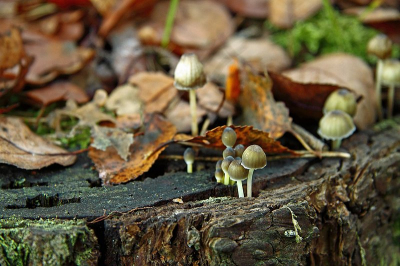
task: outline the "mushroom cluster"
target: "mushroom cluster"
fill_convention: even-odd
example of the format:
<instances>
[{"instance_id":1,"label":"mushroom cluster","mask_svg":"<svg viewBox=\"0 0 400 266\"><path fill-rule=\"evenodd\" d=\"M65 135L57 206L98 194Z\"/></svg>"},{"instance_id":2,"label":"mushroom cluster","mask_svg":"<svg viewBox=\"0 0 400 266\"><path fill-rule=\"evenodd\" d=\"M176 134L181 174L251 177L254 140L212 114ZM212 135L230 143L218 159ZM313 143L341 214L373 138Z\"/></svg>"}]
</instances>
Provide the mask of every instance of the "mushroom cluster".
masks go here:
<instances>
[{"instance_id":1,"label":"mushroom cluster","mask_svg":"<svg viewBox=\"0 0 400 266\"><path fill-rule=\"evenodd\" d=\"M224 159L217 162L215 174L217 181L226 185L230 184L230 180L236 181L238 189L238 193L239 197L244 197L242 182L243 180L247 179L247 197L252 197L252 178L254 170L264 168L267 162L266 155L260 146L256 145L252 145L246 148L241 144L235 145L237 138L236 132L230 127L226 127L222 134L221 139L226 148L223 152L223 157ZM225 173L224 174L223 178L221 172Z\"/></svg>"}]
</instances>

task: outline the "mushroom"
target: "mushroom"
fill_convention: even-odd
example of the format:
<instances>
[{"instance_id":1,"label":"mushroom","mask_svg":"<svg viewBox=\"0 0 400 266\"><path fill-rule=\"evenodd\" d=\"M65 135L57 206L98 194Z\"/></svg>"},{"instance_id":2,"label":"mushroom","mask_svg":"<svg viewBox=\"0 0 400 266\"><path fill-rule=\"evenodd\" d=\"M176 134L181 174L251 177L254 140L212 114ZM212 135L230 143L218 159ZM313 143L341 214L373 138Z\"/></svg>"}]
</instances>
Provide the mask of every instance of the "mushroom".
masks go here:
<instances>
[{"instance_id":1,"label":"mushroom","mask_svg":"<svg viewBox=\"0 0 400 266\"><path fill-rule=\"evenodd\" d=\"M336 150L340 147L342 139L346 138L353 134L356 128L353 121L352 117L346 113L340 110L334 110L325 114L320 121L319 124L318 134L323 138L328 140L332 140L332 150Z\"/></svg>"},{"instance_id":2,"label":"mushroom","mask_svg":"<svg viewBox=\"0 0 400 266\"><path fill-rule=\"evenodd\" d=\"M235 150L231 147L227 147L223 152L223 158L227 158L225 157L229 156L235 157Z\"/></svg>"},{"instance_id":3,"label":"mushroom","mask_svg":"<svg viewBox=\"0 0 400 266\"><path fill-rule=\"evenodd\" d=\"M387 117L392 119L395 90L395 86L399 86L400 84L400 61L394 59L392 60L387 60L383 63L382 72L382 84L383 84L389 87L388 93L387 110Z\"/></svg>"},{"instance_id":4,"label":"mushroom","mask_svg":"<svg viewBox=\"0 0 400 266\"><path fill-rule=\"evenodd\" d=\"M240 198L244 197L243 187L242 185L242 181L246 179L249 173L249 170L243 167L240 159L236 159L230 163L228 170L228 173L231 179L237 182L238 193L239 197Z\"/></svg>"},{"instance_id":5,"label":"mushroom","mask_svg":"<svg viewBox=\"0 0 400 266\"><path fill-rule=\"evenodd\" d=\"M224 179L224 185L229 185L229 177L228 170L230 163L234 161L235 159L231 156L229 156L225 158L222 162L221 167L222 169L225 174Z\"/></svg>"},{"instance_id":6,"label":"mushroom","mask_svg":"<svg viewBox=\"0 0 400 266\"><path fill-rule=\"evenodd\" d=\"M175 70L174 85L178 90L184 90L189 91L190 106L191 110L192 122L192 135L197 137L198 133L198 128L196 110L196 94L195 90L199 88L204 86L206 82L206 78L203 70L203 66L195 54L190 53L182 55L177 65Z\"/></svg>"},{"instance_id":7,"label":"mushroom","mask_svg":"<svg viewBox=\"0 0 400 266\"><path fill-rule=\"evenodd\" d=\"M237 158L237 157L241 158L243 153L245 149L244 145L240 144L236 145L234 149L235 153L235 157Z\"/></svg>"},{"instance_id":8,"label":"mushroom","mask_svg":"<svg viewBox=\"0 0 400 266\"><path fill-rule=\"evenodd\" d=\"M326 100L323 109L324 114L330 111L335 110L341 110L353 117L356 113L357 109L357 100L354 94L348 90L344 88L342 88L331 93Z\"/></svg>"},{"instance_id":9,"label":"mushroom","mask_svg":"<svg viewBox=\"0 0 400 266\"><path fill-rule=\"evenodd\" d=\"M220 168L218 169L216 169L215 173L215 177L217 181L217 183L223 183L224 179L224 173L222 169Z\"/></svg>"},{"instance_id":10,"label":"mushroom","mask_svg":"<svg viewBox=\"0 0 400 266\"><path fill-rule=\"evenodd\" d=\"M247 188L247 197L252 197L252 178L254 170L259 169L261 169L265 167L267 163L267 160L266 155L261 147L257 145L252 145L248 147L247 147L243 153L242 156L242 161L241 163L244 168L249 169L248 175Z\"/></svg>"},{"instance_id":11,"label":"mushroom","mask_svg":"<svg viewBox=\"0 0 400 266\"><path fill-rule=\"evenodd\" d=\"M193 171L193 165L195 157L195 153L193 149L192 148L188 148L184 151L184 155L183 155L185 163L187 164L187 173L192 173Z\"/></svg>"},{"instance_id":12,"label":"mushroom","mask_svg":"<svg viewBox=\"0 0 400 266\"><path fill-rule=\"evenodd\" d=\"M226 127L223 132L221 138L221 139L223 143L226 147L232 147L234 146L237 139L237 135L235 131L230 127Z\"/></svg>"},{"instance_id":13,"label":"mushroom","mask_svg":"<svg viewBox=\"0 0 400 266\"><path fill-rule=\"evenodd\" d=\"M367 52L372 55L376 56L378 60L376 68L376 106L379 119L380 120L384 119L383 118L381 99L381 81L383 64L383 60L389 58L392 52L392 42L386 35L382 34L378 34L368 42L367 48Z\"/></svg>"}]
</instances>

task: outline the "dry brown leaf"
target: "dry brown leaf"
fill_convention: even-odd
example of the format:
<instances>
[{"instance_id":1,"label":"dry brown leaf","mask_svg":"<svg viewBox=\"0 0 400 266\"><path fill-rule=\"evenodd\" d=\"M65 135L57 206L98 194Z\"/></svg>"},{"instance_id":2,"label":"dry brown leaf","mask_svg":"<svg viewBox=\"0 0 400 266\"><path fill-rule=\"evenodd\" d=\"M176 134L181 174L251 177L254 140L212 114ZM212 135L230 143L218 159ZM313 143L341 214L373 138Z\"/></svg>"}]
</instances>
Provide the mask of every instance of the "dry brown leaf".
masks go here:
<instances>
[{"instance_id":1,"label":"dry brown leaf","mask_svg":"<svg viewBox=\"0 0 400 266\"><path fill-rule=\"evenodd\" d=\"M295 152L281 145L280 142L270 137L268 133L266 132L255 129L251 126L229 126L235 130L237 137L236 144L241 144L246 147L252 145L259 145L265 152L270 154L289 153L296 154ZM173 140L179 143L196 144L208 148L218 149L222 150L226 148L221 139L222 134L224 130L227 126L220 126L206 132L206 136L199 136L189 139L184 135L181 134L176 136Z\"/></svg>"},{"instance_id":2,"label":"dry brown leaf","mask_svg":"<svg viewBox=\"0 0 400 266\"><path fill-rule=\"evenodd\" d=\"M239 37L231 37L223 47L205 63L205 71L209 79L218 81L223 84L225 81L229 66L233 63L235 58L245 62L258 72L263 73L266 69L279 72L289 67L291 63L291 59L282 48L266 38L251 39L247 39Z\"/></svg>"},{"instance_id":3,"label":"dry brown leaf","mask_svg":"<svg viewBox=\"0 0 400 266\"><path fill-rule=\"evenodd\" d=\"M173 86L174 80L173 78L166 75L160 72L141 72L136 74L129 78L129 82L139 87L139 96L141 100L147 103L153 100L159 96L161 92L163 92L169 87Z\"/></svg>"},{"instance_id":4,"label":"dry brown leaf","mask_svg":"<svg viewBox=\"0 0 400 266\"><path fill-rule=\"evenodd\" d=\"M229 102L224 100L224 93L218 89L216 85L208 81L205 86L196 90L196 93L198 101L198 105L202 107L210 113L215 113L214 118L218 114L219 117L225 118L229 116L233 116L235 109L233 105ZM209 121L212 123L214 121Z\"/></svg>"},{"instance_id":5,"label":"dry brown leaf","mask_svg":"<svg viewBox=\"0 0 400 266\"><path fill-rule=\"evenodd\" d=\"M307 83L328 84L348 88L358 95L362 96L363 98L359 104L354 119L356 126L360 129L364 129L371 125L375 122L376 112L375 107L375 92L373 78L373 73L367 64L359 58L352 55L341 53L334 53L319 58L313 61L303 64L299 69L284 72L283 74L296 82ZM285 96L279 99L285 101Z\"/></svg>"},{"instance_id":6,"label":"dry brown leaf","mask_svg":"<svg viewBox=\"0 0 400 266\"><path fill-rule=\"evenodd\" d=\"M58 101L66 101L70 99L75 101L81 104L89 101L89 98L83 89L79 87L72 83L65 81L59 81L61 82L56 82L49 85L41 88L28 91L25 95L29 101L33 101L33 102L41 105L45 105L45 106Z\"/></svg>"},{"instance_id":7,"label":"dry brown leaf","mask_svg":"<svg viewBox=\"0 0 400 266\"><path fill-rule=\"evenodd\" d=\"M308 1L300 0L269 0L269 21L276 26L280 28L291 28L296 21L303 20L315 14L322 6L322 0L306 0Z\"/></svg>"},{"instance_id":8,"label":"dry brown leaf","mask_svg":"<svg viewBox=\"0 0 400 266\"><path fill-rule=\"evenodd\" d=\"M208 1L180 1L176 13L174 20L174 24L171 35L170 46L178 52L196 52L200 58L203 58L219 46L224 43L229 36L233 33L234 27L232 19L229 13L224 6L216 2ZM161 1L156 4L152 13L150 22L144 24L140 30L139 36L144 44L160 44L165 24L169 2L167 1Z\"/></svg>"},{"instance_id":9,"label":"dry brown leaf","mask_svg":"<svg viewBox=\"0 0 400 266\"><path fill-rule=\"evenodd\" d=\"M268 11L269 6L268 3L271 0L218 0L223 3L230 9L239 15L246 17L259 18L267 18L269 12Z\"/></svg>"},{"instance_id":10,"label":"dry brown leaf","mask_svg":"<svg viewBox=\"0 0 400 266\"><path fill-rule=\"evenodd\" d=\"M292 119L289 115L289 112L284 103L275 101L272 92L272 80L268 77L264 77L253 74L250 70L245 70L245 79L242 84L243 84L241 96L239 101L243 111L243 122L248 125L252 125L261 130L268 132L270 136L275 139L279 138L286 132L291 130Z\"/></svg>"},{"instance_id":11,"label":"dry brown leaf","mask_svg":"<svg viewBox=\"0 0 400 266\"><path fill-rule=\"evenodd\" d=\"M158 115L154 114L146 119L145 124L144 134L136 137L133 145L131 145L130 150L131 155L128 161L122 160L115 150L109 147L106 151L101 151L94 148L90 148L89 155L94 162L101 178L104 184L117 184L127 182L135 179L142 174L148 171L160 154L163 148L154 152L159 145L172 139L176 132L175 126Z\"/></svg>"},{"instance_id":12,"label":"dry brown leaf","mask_svg":"<svg viewBox=\"0 0 400 266\"><path fill-rule=\"evenodd\" d=\"M142 102L139 98L139 90L133 86L129 84L125 84L114 89L108 98L106 102L105 106L108 110L115 111L118 116L123 115L135 114L139 114L141 111Z\"/></svg>"},{"instance_id":13,"label":"dry brown leaf","mask_svg":"<svg viewBox=\"0 0 400 266\"><path fill-rule=\"evenodd\" d=\"M13 67L19 63L24 55L24 49L21 35L19 29L15 27L11 27L10 31L0 35L0 71L9 68Z\"/></svg>"},{"instance_id":14,"label":"dry brown leaf","mask_svg":"<svg viewBox=\"0 0 400 266\"><path fill-rule=\"evenodd\" d=\"M191 125L192 119L190 113L190 105L186 102L181 100L165 113L166 117L171 123L173 123L176 128L178 132L187 132L191 130ZM197 107L197 121L201 121L202 117L206 114L206 111L198 106Z\"/></svg>"},{"instance_id":15,"label":"dry brown leaf","mask_svg":"<svg viewBox=\"0 0 400 266\"><path fill-rule=\"evenodd\" d=\"M65 166L73 164L76 159L76 155L61 155L68 152L63 149L45 141L45 140L31 132L29 128L20 120L16 118L4 117L0 117L0 162L13 165L19 168L28 169L39 169L56 163Z\"/></svg>"}]
</instances>

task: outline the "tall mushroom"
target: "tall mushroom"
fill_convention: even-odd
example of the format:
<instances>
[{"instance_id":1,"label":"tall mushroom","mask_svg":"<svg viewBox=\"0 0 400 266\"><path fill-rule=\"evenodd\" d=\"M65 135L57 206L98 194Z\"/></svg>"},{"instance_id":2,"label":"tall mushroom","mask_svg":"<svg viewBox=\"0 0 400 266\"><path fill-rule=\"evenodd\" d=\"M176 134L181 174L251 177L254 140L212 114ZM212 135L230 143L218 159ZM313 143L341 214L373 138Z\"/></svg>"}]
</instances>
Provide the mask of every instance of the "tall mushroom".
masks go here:
<instances>
[{"instance_id":1,"label":"tall mushroom","mask_svg":"<svg viewBox=\"0 0 400 266\"><path fill-rule=\"evenodd\" d=\"M187 164L187 173L192 173L193 171L193 165L195 158L195 153L193 149L192 148L188 148L184 151L184 155L183 155L185 163Z\"/></svg>"},{"instance_id":2,"label":"tall mushroom","mask_svg":"<svg viewBox=\"0 0 400 266\"><path fill-rule=\"evenodd\" d=\"M249 171L249 170L245 168L241 165L241 161L240 159L236 159L230 163L228 170L229 175L231 179L237 182L238 193L239 197L240 198L244 197L243 187L242 185L242 181L246 179L248 175Z\"/></svg>"},{"instance_id":3,"label":"tall mushroom","mask_svg":"<svg viewBox=\"0 0 400 266\"><path fill-rule=\"evenodd\" d=\"M387 60L383 63L382 72L382 84L383 84L389 87L388 93L387 106L387 117L391 119L393 112L393 108L395 92L395 87L400 85L400 61L393 59L391 60Z\"/></svg>"},{"instance_id":4,"label":"tall mushroom","mask_svg":"<svg viewBox=\"0 0 400 266\"><path fill-rule=\"evenodd\" d=\"M382 34L378 34L368 42L367 48L367 52L372 55L376 56L378 60L376 68L376 104L379 120L383 120L383 116L381 100L381 79L382 75L383 61L391 56L392 50L392 42L386 35Z\"/></svg>"},{"instance_id":5,"label":"tall mushroom","mask_svg":"<svg viewBox=\"0 0 400 266\"><path fill-rule=\"evenodd\" d=\"M267 163L267 160L266 155L261 147L257 145L252 145L248 147L247 147L243 153L242 156L242 161L241 163L244 168L249 169L247 185L247 197L252 197L252 178L254 170L259 169L261 169L265 167Z\"/></svg>"},{"instance_id":6,"label":"tall mushroom","mask_svg":"<svg viewBox=\"0 0 400 266\"><path fill-rule=\"evenodd\" d=\"M328 140L332 140L332 150L336 150L340 147L342 139L346 138L353 134L356 128L353 121L352 117L346 113L340 110L334 110L325 114L320 121L319 124L318 134L323 138Z\"/></svg>"},{"instance_id":7,"label":"tall mushroom","mask_svg":"<svg viewBox=\"0 0 400 266\"><path fill-rule=\"evenodd\" d=\"M204 86L206 82L206 78L203 70L203 66L195 54L189 53L182 55L176 67L175 72L174 81L174 85L177 89L189 91L189 96L191 112L192 120L192 136L198 136L198 130L196 106L196 94L195 90Z\"/></svg>"}]
</instances>

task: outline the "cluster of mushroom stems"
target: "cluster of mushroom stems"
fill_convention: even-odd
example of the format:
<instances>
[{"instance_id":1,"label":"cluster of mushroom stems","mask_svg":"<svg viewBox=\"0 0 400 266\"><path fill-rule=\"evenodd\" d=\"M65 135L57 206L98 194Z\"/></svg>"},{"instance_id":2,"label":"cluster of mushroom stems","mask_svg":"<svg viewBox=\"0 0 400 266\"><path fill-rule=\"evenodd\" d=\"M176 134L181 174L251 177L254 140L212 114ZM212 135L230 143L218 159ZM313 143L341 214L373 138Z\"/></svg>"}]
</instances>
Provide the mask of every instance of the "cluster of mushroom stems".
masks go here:
<instances>
[{"instance_id":1,"label":"cluster of mushroom stems","mask_svg":"<svg viewBox=\"0 0 400 266\"><path fill-rule=\"evenodd\" d=\"M256 145L251 145L246 148L241 144L235 145L237 138L236 132L230 127L226 127L222 134L221 139L226 148L223 152L223 160L219 160L216 165L215 177L219 183L224 183L225 185L229 185L231 181L235 181L237 185L239 197L244 197L244 194L242 182L247 179L247 197L252 197L252 179L254 170L263 168L266 166L267 162L266 154L260 146Z\"/></svg>"},{"instance_id":2,"label":"cluster of mushroom stems","mask_svg":"<svg viewBox=\"0 0 400 266\"><path fill-rule=\"evenodd\" d=\"M376 107L377 112L379 121L383 119L382 100L382 85L386 86L388 87L387 102L387 117L391 118L393 114L393 110L395 91L395 86L400 86L400 61L395 59L390 59L392 52L392 42L386 35L382 34L378 34L368 42L367 49L368 53L376 57L377 58L376 73L375 77Z\"/></svg>"}]
</instances>

